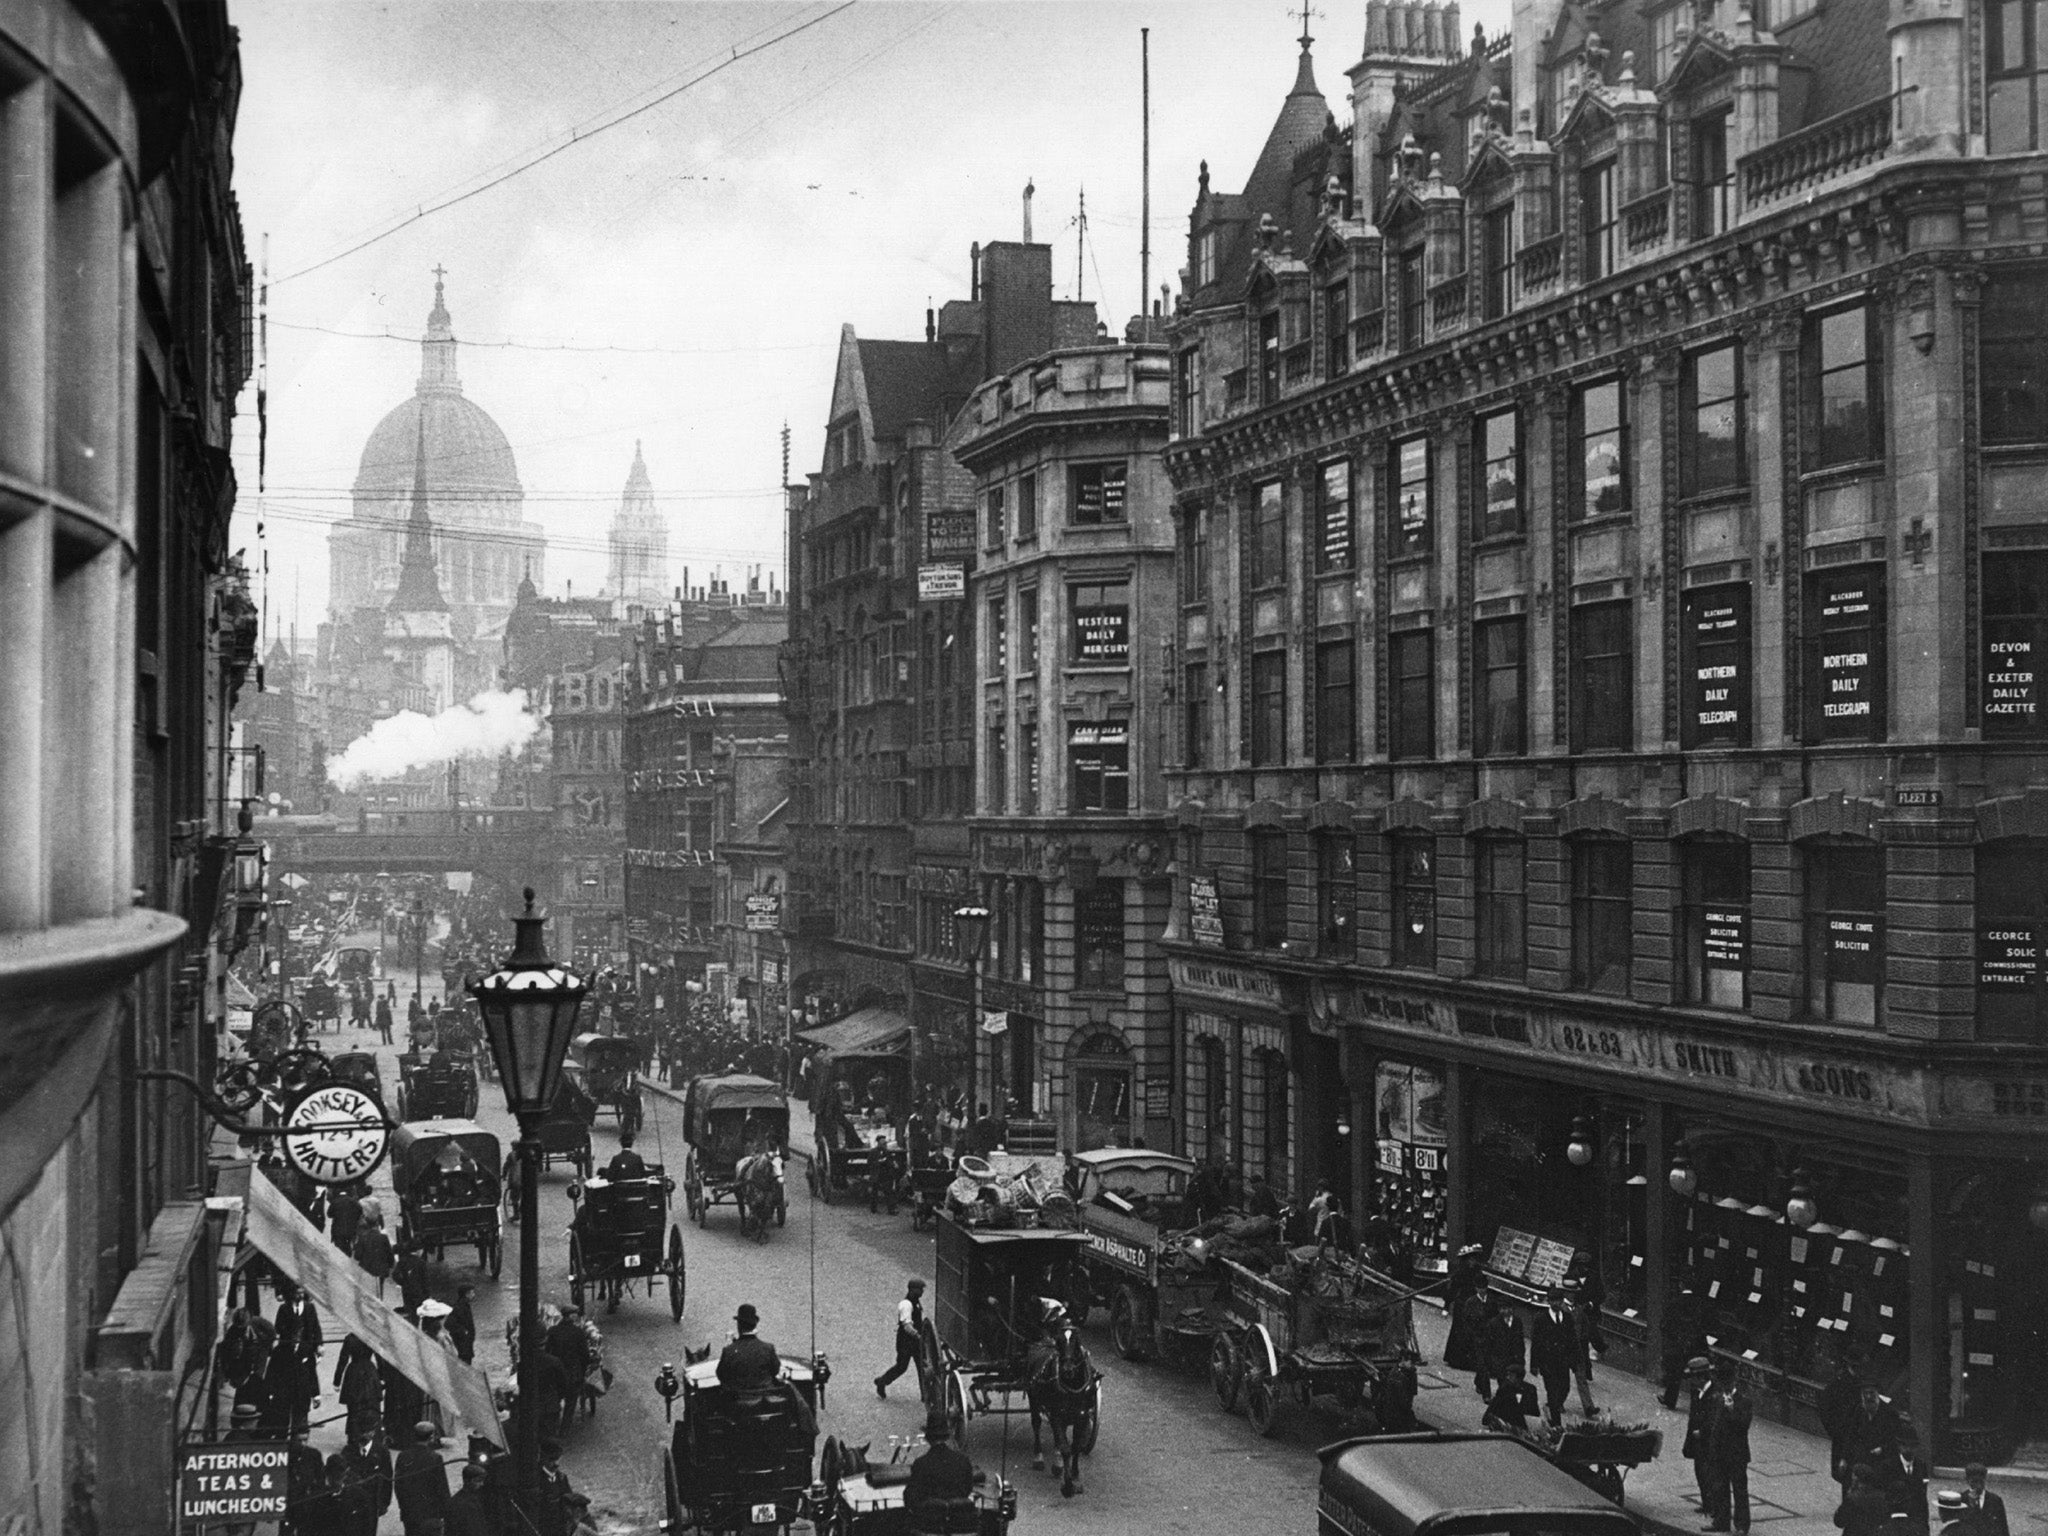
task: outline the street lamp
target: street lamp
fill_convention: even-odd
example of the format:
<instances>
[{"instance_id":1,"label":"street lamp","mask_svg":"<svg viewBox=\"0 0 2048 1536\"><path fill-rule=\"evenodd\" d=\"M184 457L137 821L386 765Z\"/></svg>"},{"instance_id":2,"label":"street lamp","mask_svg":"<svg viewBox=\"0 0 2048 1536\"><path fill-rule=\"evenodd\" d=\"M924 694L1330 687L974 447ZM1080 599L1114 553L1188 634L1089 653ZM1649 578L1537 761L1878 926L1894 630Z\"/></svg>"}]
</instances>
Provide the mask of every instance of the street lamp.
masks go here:
<instances>
[{"instance_id":1,"label":"street lamp","mask_svg":"<svg viewBox=\"0 0 2048 1536\"><path fill-rule=\"evenodd\" d=\"M980 991L979 966L985 947L992 914L988 906L968 904L956 908L953 913L957 947L968 963L970 974L970 1027L968 1035L970 1073L979 1050L980 1030ZM996 1056L991 1045L990 1112L997 1113ZM971 1110L975 1096L974 1085L970 1082L968 1106Z\"/></svg>"},{"instance_id":2,"label":"street lamp","mask_svg":"<svg viewBox=\"0 0 2048 1536\"><path fill-rule=\"evenodd\" d=\"M538 1132L560 1081L562 1066L586 989L583 980L547 957L543 935L546 919L534 910L535 892L524 889L525 912L514 920L516 945L500 970L471 984L509 1111L519 1123L520 1135L515 1147L519 1167L521 1244L518 1403L514 1450L520 1505L536 1526L541 1515L540 1428L535 1410L539 1394L539 1361L543 1346L539 1316L539 1240L538 1183L541 1154Z\"/></svg>"},{"instance_id":3,"label":"street lamp","mask_svg":"<svg viewBox=\"0 0 2048 1536\"><path fill-rule=\"evenodd\" d=\"M420 1000L423 1007L423 954L428 912L422 896L415 894L410 911L413 919L415 946L415 998Z\"/></svg>"}]
</instances>

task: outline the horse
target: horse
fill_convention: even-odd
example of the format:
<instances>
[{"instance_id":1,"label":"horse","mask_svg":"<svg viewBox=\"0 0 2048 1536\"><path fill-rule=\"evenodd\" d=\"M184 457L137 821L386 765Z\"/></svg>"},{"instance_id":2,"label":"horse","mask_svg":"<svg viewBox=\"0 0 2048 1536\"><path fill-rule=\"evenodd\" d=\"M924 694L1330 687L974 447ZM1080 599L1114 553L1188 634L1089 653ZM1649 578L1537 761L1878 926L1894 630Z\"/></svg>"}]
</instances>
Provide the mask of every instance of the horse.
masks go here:
<instances>
[{"instance_id":1,"label":"horse","mask_svg":"<svg viewBox=\"0 0 2048 1536\"><path fill-rule=\"evenodd\" d=\"M1059 1456L1064 1498L1085 1491L1080 1478L1081 1427L1096 1409L1099 1375L1070 1319L1056 1324L1026 1352L1025 1376L1033 1439L1033 1469L1046 1469L1040 1434L1041 1419L1050 1423L1055 1453ZM1090 1426L1087 1438L1092 1448L1094 1429Z\"/></svg>"},{"instance_id":2,"label":"horse","mask_svg":"<svg viewBox=\"0 0 2048 1536\"><path fill-rule=\"evenodd\" d=\"M735 1167L734 1188L743 1233L751 1231L758 1241L766 1241L769 1224L785 1199L783 1176L780 1160L772 1149L741 1158Z\"/></svg>"}]
</instances>

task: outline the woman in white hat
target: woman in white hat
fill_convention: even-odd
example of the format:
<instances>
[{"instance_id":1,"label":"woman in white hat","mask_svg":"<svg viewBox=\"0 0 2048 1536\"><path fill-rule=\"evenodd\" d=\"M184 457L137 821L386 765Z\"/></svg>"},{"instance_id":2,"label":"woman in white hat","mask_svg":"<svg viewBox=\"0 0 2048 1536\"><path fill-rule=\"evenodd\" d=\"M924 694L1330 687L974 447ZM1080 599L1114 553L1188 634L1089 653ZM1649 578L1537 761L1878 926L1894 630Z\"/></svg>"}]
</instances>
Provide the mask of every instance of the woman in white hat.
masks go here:
<instances>
[{"instance_id":1,"label":"woman in white hat","mask_svg":"<svg viewBox=\"0 0 2048 1536\"><path fill-rule=\"evenodd\" d=\"M440 1346L452 1360L459 1361L459 1352L452 1337L446 1332L445 1321L452 1313L452 1307L436 1298L430 1297L420 1303L417 1313L420 1328L427 1338ZM446 1437L447 1423L441 1405L432 1398L426 1398L423 1418L433 1424L437 1439Z\"/></svg>"}]
</instances>

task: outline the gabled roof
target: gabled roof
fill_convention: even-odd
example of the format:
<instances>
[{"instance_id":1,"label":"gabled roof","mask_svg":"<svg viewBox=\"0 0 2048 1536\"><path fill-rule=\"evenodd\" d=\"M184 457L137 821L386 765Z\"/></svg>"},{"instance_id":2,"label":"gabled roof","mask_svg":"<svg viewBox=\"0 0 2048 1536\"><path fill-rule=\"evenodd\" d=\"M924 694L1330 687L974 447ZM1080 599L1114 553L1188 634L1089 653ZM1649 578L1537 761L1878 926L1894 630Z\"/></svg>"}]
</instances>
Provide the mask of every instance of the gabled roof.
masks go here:
<instances>
[{"instance_id":1,"label":"gabled roof","mask_svg":"<svg viewBox=\"0 0 2048 1536\"><path fill-rule=\"evenodd\" d=\"M949 372L944 350L925 341L859 340L858 353L866 387L871 429L878 440L900 437L909 422L934 419L941 413Z\"/></svg>"}]
</instances>

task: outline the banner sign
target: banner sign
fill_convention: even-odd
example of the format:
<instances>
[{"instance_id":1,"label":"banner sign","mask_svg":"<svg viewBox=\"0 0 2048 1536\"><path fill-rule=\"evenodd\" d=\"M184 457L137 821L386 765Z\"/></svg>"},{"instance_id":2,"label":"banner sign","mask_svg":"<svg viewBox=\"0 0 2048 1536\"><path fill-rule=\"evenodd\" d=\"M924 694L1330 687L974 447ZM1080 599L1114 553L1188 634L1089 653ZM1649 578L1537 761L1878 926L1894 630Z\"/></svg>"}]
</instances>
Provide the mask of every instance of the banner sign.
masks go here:
<instances>
[{"instance_id":1,"label":"banner sign","mask_svg":"<svg viewBox=\"0 0 2048 1536\"><path fill-rule=\"evenodd\" d=\"M1683 604L1683 746L1742 746L1750 741L1750 690L1751 658L1750 590L1747 585L1731 585L1685 593Z\"/></svg>"},{"instance_id":2,"label":"banner sign","mask_svg":"<svg viewBox=\"0 0 2048 1536\"><path fill-rule=\"evenodd\" d=\"M1873 738L1882 735L1885 679L1882 575L1867 567L1857 571L1831 573L1819 578L1815 648L1819 735L1826 740Z\"/></svg>"},{"instance_id":3,"label":"banner sign","mask_svg":"<svg viewBox=\"0 0 2048 1536\"><path fill-rule=\"evenodd\" d=\"M1076 641L1076 661L1084 666L1127 662L1129 655L1129 611L1127 603L1113 606L1076 607L1073 616Z\"/></svg>"}]
</instances>

